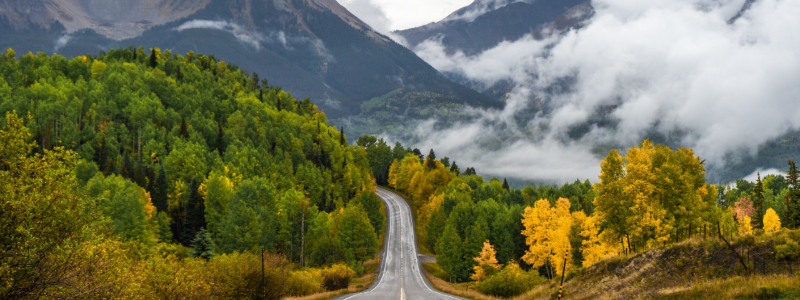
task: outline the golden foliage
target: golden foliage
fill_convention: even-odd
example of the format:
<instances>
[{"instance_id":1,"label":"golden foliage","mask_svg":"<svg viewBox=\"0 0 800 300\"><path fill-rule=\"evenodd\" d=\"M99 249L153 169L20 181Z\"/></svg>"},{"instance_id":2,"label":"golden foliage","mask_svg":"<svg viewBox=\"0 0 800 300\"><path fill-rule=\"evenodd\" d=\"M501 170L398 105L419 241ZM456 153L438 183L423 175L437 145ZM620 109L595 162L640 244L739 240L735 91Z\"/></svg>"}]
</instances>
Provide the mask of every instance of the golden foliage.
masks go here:
<instances>
[{"instance_id":1,"label":"golden foliage","mask_svg":"<svg viewBox=\"0 0 800 300\"><path fill-rule=\"evenodd\" d=\"M781 227L781 222L779 217L773 208L768 208L763 218L764 230L766 233L770 233L779 231Z\"/></svg>"},{"instance_id":2,"label":"golden foliage","mask_svg":"<svg viewBox=\"0 0 800 300\"><path fill-rule=\"evenodd\" d=\"M568 199L558 198L555 206L551 207L549 201L542 199L534 203L534 207L527 207L524 212L522 223L525 228L522 233L526 238L526 243L529 247L522 258L526 262L535 268L548 264L555 269L556 274L561 274L563 270L565 261L571 261L571 247L569 236L572 223L572 217L569 211L570 204ZM573 267L567 263L566 270L568 271Z\"/></svg>"},{"instance_id":3,"label":"golden foliage","mask_svg":"<svg viewBox=\"0 0 800 300\"><path fill-rule=\"evenodd\" d=\"M503 266L499 264L496 258L496 252L491 244L486 240L480 253L478 257L473 258L474 261L478 263L478 265L473 267L476 273L471 276L472 280L480 282L485 278L491 275Z\"/></svg>"}]
</instances>

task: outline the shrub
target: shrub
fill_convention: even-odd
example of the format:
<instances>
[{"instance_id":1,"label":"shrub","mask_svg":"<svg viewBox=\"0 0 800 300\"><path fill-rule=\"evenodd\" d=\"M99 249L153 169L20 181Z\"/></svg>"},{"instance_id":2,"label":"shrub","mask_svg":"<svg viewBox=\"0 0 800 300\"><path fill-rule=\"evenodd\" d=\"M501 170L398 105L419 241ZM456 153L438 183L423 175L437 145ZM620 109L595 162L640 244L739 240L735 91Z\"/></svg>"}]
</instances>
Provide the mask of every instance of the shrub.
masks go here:
<instances>
[{"instance_id":1,"label":"shrub","mask_svg":"<svg viewBox=\"0 0 800 300\"><path fill-rule=\"evenodd\" d=\"M336 264L322 271L322 284L325 289L331 291L347 288L350 280L354 272L344 264Z\"/></svg>"},{"instance_id":2,"label":"shrub","mask_svg":"<svg viewBox=\"0 0 800 300\"><path fill-rule=\"evenodd\" d=\"M546 280L542 277L534 270L527 272L523 270L514 262L510 262L500 271L496 274L482 281L478 286L478 290L486 294L499 297L508 298L516 296L526 292Z\"/></svg>"}]
</instances>

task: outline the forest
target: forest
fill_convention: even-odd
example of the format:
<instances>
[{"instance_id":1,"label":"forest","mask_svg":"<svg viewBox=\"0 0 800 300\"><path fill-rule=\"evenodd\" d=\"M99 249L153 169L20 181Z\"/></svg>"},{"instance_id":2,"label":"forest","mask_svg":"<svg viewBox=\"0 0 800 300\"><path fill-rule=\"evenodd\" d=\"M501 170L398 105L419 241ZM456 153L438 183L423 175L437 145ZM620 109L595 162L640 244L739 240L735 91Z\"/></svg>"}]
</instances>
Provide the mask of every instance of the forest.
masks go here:
<instances>
[{"instance_id":1,"label":"forest","mask_svg":"<svg viewBox=\"0 0 800 300\"><path fill-rule=\"evenodd\" d=\"M365 149L349 145L343 132L327 124L327 116L307 99L301 100L236 66L192 51L184 55L153 49L131 47L67 59L63 56L27 53L19 56L11 49L0 55L0 167L0 234L3 246L0 250L0 298L259 298L276 299L342 288L334 279L363 273L363 262L373 259L382 238L385 216L382 202L375 194L375 185Z\"/></svg>"},{"instance_id":2,"label":"forest","mask_svg":"<svg viewBox=\"0 0 800 300\"><path fill-rule=\"evenodd\" d=\"M677 244L693 238L725 238L732 241L740 237L768 234L779 231L781 227L796 228L800 225L800 187L794 162L790 161L787 177L770 175L753 183L739 179L732 185L713 185L706 182L703 161L689 149L673 150L646 140L621 154L613 149L602 162L598 183L591 184L588 179L562 185L529 185L519 189L511 189L506 181L492 178L487 181L469 167L462 173L455 161L451 163L447 157L437 160L433 149L425 156L409 152L402 158L397 158L404 148L398 143L391 149L384 141L362 136L358 143L366 149L376 179L385 179L390 187L406 195L416 214L421 251L437 256L436 265L428 268L433 274L451 282L470 282L469 286L490 296L512 297L522 294L541 283L566 273L576 273L608 257L642 253L650 249ZM790 238L786 242L789 252L800 252ZM783 255L797 258L798 253Z\"/></svg>"}]
</instances>

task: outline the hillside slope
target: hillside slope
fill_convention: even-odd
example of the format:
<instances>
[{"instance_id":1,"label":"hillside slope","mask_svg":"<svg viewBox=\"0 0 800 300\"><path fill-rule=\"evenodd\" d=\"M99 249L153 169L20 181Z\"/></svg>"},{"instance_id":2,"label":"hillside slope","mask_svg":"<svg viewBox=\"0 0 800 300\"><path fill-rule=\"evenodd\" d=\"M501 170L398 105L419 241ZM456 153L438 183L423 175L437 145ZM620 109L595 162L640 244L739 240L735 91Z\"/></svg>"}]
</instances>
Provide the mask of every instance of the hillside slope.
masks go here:
<instances>
[{"instance_id":1,"label":"hillside slope","mask_svg":"<svg viewBox=\"0 0 800 300\"><path fill-rule=\"evenodd\" d=\"M502 104L449 80L409 50L374 31L333 0L243 1L204 0L124 2L105 2L57 0L52 1L36 0L22 3L11 1L0 2L0 47L14 49L19 52L57 52L70 57L128 45L169 49L175 53L201 52L214 54L215 58L240 65L242 69L257 72L260 76L272 79L270 85L279 86L299 98L312 97L331 118L360 113L360 103L398 89L432 92L452 95L455 102L480 107L498 107Z\"/></svg>"}]
</instances>

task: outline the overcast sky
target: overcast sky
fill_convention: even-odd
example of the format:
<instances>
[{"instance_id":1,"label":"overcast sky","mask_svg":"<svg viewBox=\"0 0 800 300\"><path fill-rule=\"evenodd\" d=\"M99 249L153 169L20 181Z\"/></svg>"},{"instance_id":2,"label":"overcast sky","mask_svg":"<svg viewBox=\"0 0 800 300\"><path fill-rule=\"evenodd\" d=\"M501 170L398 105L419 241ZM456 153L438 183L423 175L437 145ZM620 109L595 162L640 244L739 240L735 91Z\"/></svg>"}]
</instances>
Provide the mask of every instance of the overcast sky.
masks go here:
<instances>
[{"instance_id":1,"label":"overcast sky","mask_svg":"<svg viewBox=\"0 0 800 300\"><path fill-rule=\"evenodd\" d=\"M416 27L441 20L454 11L471 3L473 0L338 0L338 2L363 21L370 25L376 30L383 33Z\"/></svg>"}]
</instances>

